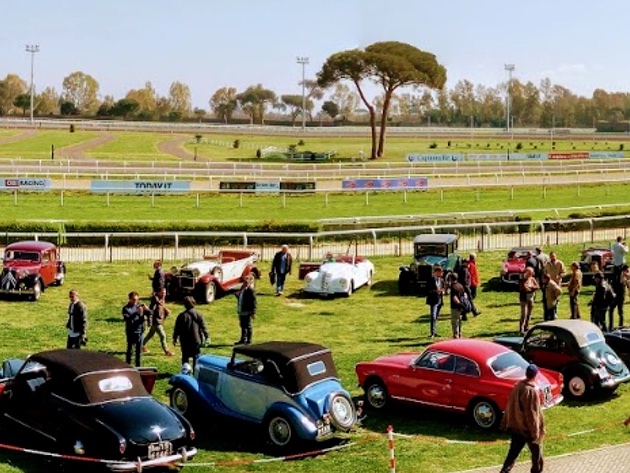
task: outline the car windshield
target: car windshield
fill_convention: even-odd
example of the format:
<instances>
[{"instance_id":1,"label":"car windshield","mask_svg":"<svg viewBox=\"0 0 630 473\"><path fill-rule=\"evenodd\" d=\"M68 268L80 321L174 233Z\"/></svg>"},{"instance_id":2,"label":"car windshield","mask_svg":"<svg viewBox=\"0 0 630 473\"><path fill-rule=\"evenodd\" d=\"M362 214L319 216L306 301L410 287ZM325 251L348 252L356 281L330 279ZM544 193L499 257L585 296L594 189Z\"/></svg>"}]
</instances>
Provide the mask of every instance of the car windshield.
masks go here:
<instances>
[{"instance_id":1,"label":"car windshield","mask_svg":"<svg viewBox=\"0 0 630 473\"><path fill-rule=\"evenodd\" d=\"M417 244L415 247L415 253L416 257L431 255L435 255L446 256L448 255L447 246L442 244L428 244Z\"/></svg>"},{"instance_id":2,"label":"car windshield","mask_svg":"<svg viewBox=\"0 0 630 473\"><path fill-rule=\"evenodd\" d=\"M5 261L13 261L17 260L38 262L40 258L39 253L35 252L19 251L9 250L5 252L5 258L4 256Z\"/></svg>"},{"instance_id":3,"label":"car windshield","mask_svg":"<svg viewBox=\"0 0 630 473\"><path fill-rule=\"evenodd\" d=\"M490 362L490 367L495 375L500 378L520 378L525 376L525 371L528 365L528 362L516 352L506 352L499 355Z\"/></svg>"}]
</instances>

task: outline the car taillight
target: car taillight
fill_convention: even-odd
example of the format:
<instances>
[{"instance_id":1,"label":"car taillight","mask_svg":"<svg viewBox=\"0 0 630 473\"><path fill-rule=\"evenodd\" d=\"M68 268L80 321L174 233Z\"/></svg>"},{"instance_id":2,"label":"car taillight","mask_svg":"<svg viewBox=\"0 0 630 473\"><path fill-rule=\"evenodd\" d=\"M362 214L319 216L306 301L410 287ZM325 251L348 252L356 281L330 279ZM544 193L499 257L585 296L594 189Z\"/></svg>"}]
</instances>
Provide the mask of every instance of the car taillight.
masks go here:
<instances>
[{"instance_id":1,"label":"car taillight","mask_svg":"<svg viewBox=\"0 0 630 473\"><path fill-rule=\"evenodd\" d=\"M119 442L119 452L122 456L126 450L126 446L127 446L125 441L124 440Z\"/></svg>"},{"instance_id":2,"label":"car taillight","mask_svg":"<svg viewBox=\"0 0 630 473\"><path fill-rule=\"evenodd\" d=\"M191 441L196 439L196 434L194 430L194 429L191 428L190 430L189 437Z\"/></svg>"}]
</instances>

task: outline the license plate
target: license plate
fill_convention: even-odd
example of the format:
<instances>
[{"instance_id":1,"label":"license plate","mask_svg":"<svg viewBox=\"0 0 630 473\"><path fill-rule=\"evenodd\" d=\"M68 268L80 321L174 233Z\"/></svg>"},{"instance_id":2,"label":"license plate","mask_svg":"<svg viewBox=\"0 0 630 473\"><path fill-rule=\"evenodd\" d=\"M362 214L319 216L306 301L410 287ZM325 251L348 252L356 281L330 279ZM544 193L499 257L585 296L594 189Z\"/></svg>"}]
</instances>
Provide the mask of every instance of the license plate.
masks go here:
<instances>
[{"instance_id":1,"label":"license plate","mask_svg":"<svg viewBox=\"0 0 630 473\"><path fill-rule=\"evenodd\" d=\"M330 424L325 424L317 427L317 436L320 437L326 436L330 434L331 432L331 428Z\"/></svg>"},{"instance_id":2,"label":"license plate","mask_svg":"<svg viewBox=\"0 0 630 473\"><path fill-rule=\"evenodd\" d=\"M148 459L154 459L163 457L168 456L172 454L173 448L171 442L167 441L158 442L149 444L148 451Z\"/></svg>"},{"instance_id":3,"label":"license plate","mask_svg":"<svg viewBox=\"0 0 630 473\"><path fill-rule=\"evenodd\" d=\"M547 403L551 401L552 397L551 387L547 386L543 388L543 390L544 402Z\"/></svg>"}]
</instances>

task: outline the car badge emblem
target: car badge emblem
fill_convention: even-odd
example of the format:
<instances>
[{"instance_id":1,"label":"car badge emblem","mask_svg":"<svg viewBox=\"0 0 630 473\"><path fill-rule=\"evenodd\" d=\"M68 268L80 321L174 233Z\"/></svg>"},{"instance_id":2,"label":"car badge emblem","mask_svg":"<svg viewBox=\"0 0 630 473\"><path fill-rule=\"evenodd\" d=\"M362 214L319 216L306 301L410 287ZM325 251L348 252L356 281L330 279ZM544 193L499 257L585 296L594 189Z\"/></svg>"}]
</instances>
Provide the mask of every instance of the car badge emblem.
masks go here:
<instances>
[{"instance_id":1,"label":"car badge emblem","mask_svg":"<svg viewBox=\"0 0 630 473\"><path fill-rule=\"evenodd\" d=\"M613 366L617 366L619 363L619 362L618 358L614 355L610 353L607 353L606 356L606 360L609 364Z\"/></svg>"},{"instance_id":2,"label":"car badge emblem","mask_svg":"<svg viewBox=\"0 0 630 473\"><path fill-rule=\"evenodd\" d=\"M155 434L158 437L158 441L161 442L162 440L161 435L166 429L162 427L158 426L151 426L151 432Z\"/></svg>"}]
</instances>

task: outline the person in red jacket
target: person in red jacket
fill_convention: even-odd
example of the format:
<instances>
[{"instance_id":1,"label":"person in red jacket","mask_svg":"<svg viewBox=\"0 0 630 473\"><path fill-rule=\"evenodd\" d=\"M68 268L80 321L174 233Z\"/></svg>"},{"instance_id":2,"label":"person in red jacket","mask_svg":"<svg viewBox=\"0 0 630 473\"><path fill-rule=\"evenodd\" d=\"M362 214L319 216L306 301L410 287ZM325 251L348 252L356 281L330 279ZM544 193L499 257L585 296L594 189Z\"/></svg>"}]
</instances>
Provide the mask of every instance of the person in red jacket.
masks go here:
<instances>
[{"instance_id":1,"label":"person in red jacket","mask_svg":"<svg viewBox=\"0 0 630 473\"><path fill-rule=\"evenodd\" d=\"M476 253L470 253L468 267L471 279L470 290L472 299L475 299L477 295L477 289L480 283L480 280L478 270L476 263Z\"/></svg>"}]
</instances>

